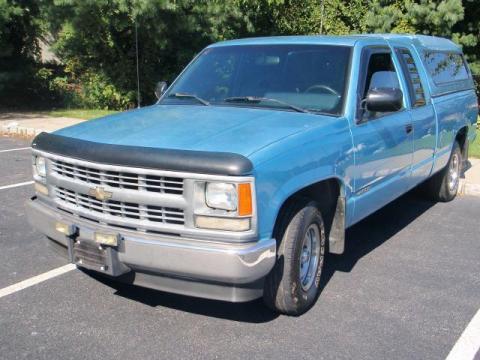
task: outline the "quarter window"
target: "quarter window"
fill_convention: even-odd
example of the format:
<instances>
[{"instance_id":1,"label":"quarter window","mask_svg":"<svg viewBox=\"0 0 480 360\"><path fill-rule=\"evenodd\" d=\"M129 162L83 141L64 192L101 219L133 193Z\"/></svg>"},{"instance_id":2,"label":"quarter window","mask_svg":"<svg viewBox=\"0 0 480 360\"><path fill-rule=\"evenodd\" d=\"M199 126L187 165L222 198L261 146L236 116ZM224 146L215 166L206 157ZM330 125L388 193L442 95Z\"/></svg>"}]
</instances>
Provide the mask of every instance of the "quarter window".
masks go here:
<instances>
[{"instance_id":1,"label":"quarter window","mask_svg":"<svg viewBox=\"0 0 480 360\"><path fill-rule=\"evenodd\" d=\"M423 88L418 70L413 58L409 50L404 48L399 49L395 49L401 64L406 78L408 83L412 107L417 107L422 106L426 104L424 88Z\"/></svg>"},{"instance_id":2,"label":"quarter window","mask_svg":"<svg viewBox=\"0 0 480 360\"><path fill-rule=\"evenodd\" d=\"M442 52L426 51L424 54L425 63L428 70L433 79L434 83L438 85L455 81L467 80L469 78L469 74L463 58L461 54L452 52Z\"/></svg>"}]
</instances>

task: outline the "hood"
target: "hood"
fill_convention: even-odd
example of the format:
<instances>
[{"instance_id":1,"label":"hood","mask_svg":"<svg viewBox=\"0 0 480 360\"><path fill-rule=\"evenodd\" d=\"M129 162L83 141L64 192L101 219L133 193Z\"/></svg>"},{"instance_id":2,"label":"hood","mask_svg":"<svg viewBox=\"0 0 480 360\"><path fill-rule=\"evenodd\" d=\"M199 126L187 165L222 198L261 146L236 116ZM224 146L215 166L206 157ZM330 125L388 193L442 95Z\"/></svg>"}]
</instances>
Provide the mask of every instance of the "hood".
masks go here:
<instances>
[{"instance_id":1,"label":"hood","mask_svg":"<svg viewBox=\"0 0 480 360\"><path fill-rule=\"evenodd\" d=\"M248 156L266 146L316 125L324 118L330 118L319 115L264 109L254 109L239 107L204 106L190 105L156 105L136 110L129 111L81 123L55 132L55 134L99 143L169 149L223 152L229 152Z\"/></svg>"}]
</instances>

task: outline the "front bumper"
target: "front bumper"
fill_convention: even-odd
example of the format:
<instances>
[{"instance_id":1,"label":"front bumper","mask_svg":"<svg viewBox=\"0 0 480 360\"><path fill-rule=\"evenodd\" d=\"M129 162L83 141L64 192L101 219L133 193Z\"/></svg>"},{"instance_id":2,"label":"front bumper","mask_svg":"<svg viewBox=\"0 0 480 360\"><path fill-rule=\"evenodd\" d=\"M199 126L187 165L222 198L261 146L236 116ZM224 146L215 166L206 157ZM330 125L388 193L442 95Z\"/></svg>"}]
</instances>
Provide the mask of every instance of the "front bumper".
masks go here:
<instances>
[{"instance_id":1,"label":"front bumper","mask_svg":"<svg viewBox=\"0 0 480 360\"><path fill-rule=\"evenodd\" d=\"M173 236L141 233L127 230L120 230L121 240L116 250L118 260L129 268L133 274L122 276L118 279L147 287L200 297L232 301L247 301L262 296L261 282L274 265L276 257L276 243L273 238L252 243L236 244L224 242L182 238ZM71 239L55 230L55 224L59 221L77 226L79 239L94 242L94 231L112 232L111 228L62 213L34 198L27 202L26 207L27 216L30 224L53 240L66 247Z\"/></svg>"}]
</instances>

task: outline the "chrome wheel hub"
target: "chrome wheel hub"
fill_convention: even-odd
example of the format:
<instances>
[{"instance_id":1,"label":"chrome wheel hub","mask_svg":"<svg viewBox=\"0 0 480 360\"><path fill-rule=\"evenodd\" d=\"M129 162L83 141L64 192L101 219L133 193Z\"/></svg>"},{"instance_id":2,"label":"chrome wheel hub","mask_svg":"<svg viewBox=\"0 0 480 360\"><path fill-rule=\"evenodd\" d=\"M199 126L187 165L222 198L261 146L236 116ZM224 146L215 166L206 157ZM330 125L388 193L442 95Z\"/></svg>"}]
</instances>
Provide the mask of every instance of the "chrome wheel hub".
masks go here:
<instances>
[{"instance_id":1,"label":"chrome wheel hub","mask_svg":"<svg viewBox=\"0 0 480 360\"><path fill-rule=\"evenodd\" d=\"M459 182L460 173L459 175L460 169L460 161L459 157L457 153L454 153L451 159L449 168L448 173L448 187L450 192L454 192L457 187Z\"/></svg>"},{"instance_id":2,"label":"chrome wheel hub","mask_svg":"<svg viewBox=\"0 0 480 360\"><path fill-rule=\"evenodd\" d=\"M304 291L308 291L314 282L320 257L321 247L321 241L319 227L315 224L311 224L306 231L303 241L300 256L300 268L299 274L301 286Z\"/></svg>"}]
</instances>

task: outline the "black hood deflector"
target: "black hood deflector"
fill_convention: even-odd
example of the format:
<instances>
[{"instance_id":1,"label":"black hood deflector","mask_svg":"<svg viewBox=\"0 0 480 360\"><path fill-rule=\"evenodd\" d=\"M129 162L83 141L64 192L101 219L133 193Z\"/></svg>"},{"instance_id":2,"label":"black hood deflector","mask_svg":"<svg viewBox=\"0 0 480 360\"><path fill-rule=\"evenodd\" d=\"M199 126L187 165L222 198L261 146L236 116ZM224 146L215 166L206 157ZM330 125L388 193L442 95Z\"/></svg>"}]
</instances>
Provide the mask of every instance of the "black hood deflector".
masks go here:
<instances>
[{"instance_id":1,"label":"black hood deflector","mask_svg":"<svg viewBox=\"0 0 480 360\"><path fill-rule=\"evenodd\" d=\"M233 153L166 149L108 144L94 142L42 132L33 140L32 148L50 153L93 162L115 165L173 171L188 172L219 175L240 176L252 174L253 166L250 160L242 155Z\"/></svg>"}]
</instances>

